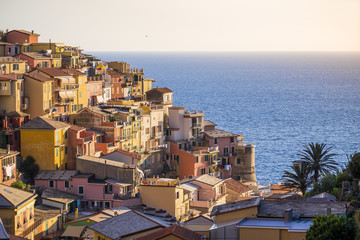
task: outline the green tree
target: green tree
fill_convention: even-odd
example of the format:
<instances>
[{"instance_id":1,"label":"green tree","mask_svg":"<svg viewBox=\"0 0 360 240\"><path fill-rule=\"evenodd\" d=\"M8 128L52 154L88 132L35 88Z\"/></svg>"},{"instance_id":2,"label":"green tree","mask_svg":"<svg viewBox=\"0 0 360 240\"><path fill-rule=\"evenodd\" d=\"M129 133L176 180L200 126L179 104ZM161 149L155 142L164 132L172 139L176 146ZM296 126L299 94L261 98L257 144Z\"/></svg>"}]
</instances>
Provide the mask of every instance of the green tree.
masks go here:
<instances>
[{"instance_id":1,"label":"green tree","mask_svg":"<svg viewBox=\"0 0 360 240\"><path fill-rule=\"evenodd\" d=\"M30 189L30 186L25 184L21 181L15 181L17 182L13 182L11 185L11 187L13 187L24 190L25 189Z\"/></svg>"},{"instance_id":2,"label":"green tree","mask_svg":"<svg viewBox=\"0 0 360 240\"><path fill-rule=\"evenodd\" d=\"M333 147L327 147L327 145L322 143L321 144L317 143L310 143L307 145L303 145L304 150L300 151L297 155L301 157L300 161L305 162L310 169L314 181L317 182L319 179L320 175L328 174L332 171L337 171L338 164L332 158L337 154L330 153Z\"/></svg>"},{"instance_id":3,"label":"green tree","mask_svg":"<svg viewBox=\"0 0 360 240\"><path fill-rule=\"evenodd\" d=\"M328 216L324 215L318 215L313 221L311 227L307 230L306 235L306 240L338 240L342 239L347 240L352 240L359 239L359 230L357 225L353 218L349 218L347 219L343 216L338 216L332 215Z\"/></svg>"},{"instance_id":4,"label":"green tree","mask_svg":"<svg viewBox=\"0 0 360 240\"><path fill-rule=\"evenodd\" d=\"M36 164L35 160L32 156L28 156L22 163L19 168L19 171L23 173L26 180L30 182L30 184L34 184L34 179L35 177L38 173L40 168L39 168L38 164Z\"/></svg>"},{"instance_id":5,"label":"green tree","mask_svg":"<svg viewBox=\"0 0 360 240\"><path fill-rule=\"evenodd\" d=\"M4 133L5 132L0 132L0 148L6 148L7 142L6 137Z\"/></svg>"},{"instance_id":6,"label":"green tree","mask_svg":"<svg viewBox=\"0 0 360 240\"><path fill-rule=\"evenodd\" d=\"M2 30L0 30L0 41L5 42L6 42L6 31Z\"/></svg>"},{"instance_id":7,"label":"green tree","mask_svg":"<svg viewBox=\"0 0 360 240\"><path fill-rule=\"evenodd\" d=\"M300 190L304 196L307 189L311 183L311 180L309 176L310 172L310 170L305 162L293 162L293 163L290 167L293 171L294 172L290 172L286 170L284 170L283 179L284 177L286 189L287 188L294 188Z\"/></svg>"},{"instance_id":8,"label":"green tree","mask_svg":"<svg viewBox=\"0 0 360 240\"><path fill-rule=\"evenodd\" d=\"M347 169L353 178L358 179L360 178L360 152L355 152L355 153L349 156L348 155L348 160Z\"/></svg>"}]
</instances>

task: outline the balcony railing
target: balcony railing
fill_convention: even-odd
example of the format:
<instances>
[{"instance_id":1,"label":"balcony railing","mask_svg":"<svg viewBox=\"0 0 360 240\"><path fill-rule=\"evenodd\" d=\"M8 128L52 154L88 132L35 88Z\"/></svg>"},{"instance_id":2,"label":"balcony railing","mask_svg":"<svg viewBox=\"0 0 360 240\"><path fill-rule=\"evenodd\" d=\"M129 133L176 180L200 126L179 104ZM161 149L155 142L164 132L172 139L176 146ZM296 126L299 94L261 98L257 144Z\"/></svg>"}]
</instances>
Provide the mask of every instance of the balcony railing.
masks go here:
<instances>
[{"instance_id":1,"label":"balcony railing","mask_svg":"<svg viewBox=\"0 0 360 240\"><path fill-rule=\"evenodd\" d=\"M202 123L192 123L192 128L201 128L202 127Z\"/></svg>"}]
</instances>

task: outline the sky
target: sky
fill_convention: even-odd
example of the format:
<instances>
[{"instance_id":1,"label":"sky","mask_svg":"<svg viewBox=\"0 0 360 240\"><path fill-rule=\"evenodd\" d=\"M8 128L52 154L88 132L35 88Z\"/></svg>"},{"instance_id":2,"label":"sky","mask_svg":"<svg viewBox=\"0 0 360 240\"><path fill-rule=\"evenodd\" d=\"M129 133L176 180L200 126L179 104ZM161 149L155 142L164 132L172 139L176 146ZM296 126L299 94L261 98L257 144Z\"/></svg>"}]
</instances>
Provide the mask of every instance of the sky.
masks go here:
<instances>
[{"instance_id":1,"label":"sky","mask_svg":"<svg viewBox=\"0 0 360 240\"><path fill-rule=\"evenodd\" d=\"M100 1L82 0L0 0L0 30L6 30L19 29L32 30L40 34L39 41L44 42L58 42L73 46L78 46L87 51L360 51L360 0L179 0L104 0Z\"/></svg>"}]
</instances>

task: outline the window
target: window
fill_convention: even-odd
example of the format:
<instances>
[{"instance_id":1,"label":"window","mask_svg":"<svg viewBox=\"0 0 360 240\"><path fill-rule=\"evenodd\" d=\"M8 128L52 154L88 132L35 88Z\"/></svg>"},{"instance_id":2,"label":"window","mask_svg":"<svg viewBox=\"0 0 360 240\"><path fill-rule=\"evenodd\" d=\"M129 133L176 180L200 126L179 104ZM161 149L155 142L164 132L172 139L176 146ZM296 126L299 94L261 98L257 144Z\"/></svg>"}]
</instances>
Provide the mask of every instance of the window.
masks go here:
<instances>
[{"instance_id":1,"label":"window","mask_svg":"<svg viewBox=\"0 0 360 240\"><path fill-rule=\"evenodd\" d=\"M51 100L49 100L49 108L51 108Z\"/></svg>"},{"instance_id":2,"label":"window","mask_svg":"<svg viewBox=\"0 0 360 240\"><path fill-rule=\"evenodd\" d=\"M57 147L56 152L56 157L60 156L59 155L59 149Z\"/></svg>"},{"instance_id":3,"label":"window","mask_svg":"<svg viewBox=\"0 0 360 240\"><path fill-rule=\"evenodd\" d=\"M230 139L230 143L231 141L233 144L234 140L234 137L231 137Z\"/></svg>"},{"instance_id":4,"label":"window","mask_svg":"<svg viewBox=\"0 0 360 240\"><path fill-rule=\"evenodd\" d=\"M67 139L68 135L68 131L66 129L65 131L65 139Z\"/></svg>"},{"instance_id":5,"label":"window","mask_svg":"<svg viewBox=\"0 0 360 240\"><path fill-rule=\"evenodd\" d=\"M110 208L110 202L105 202L105 208L108 209Z\"/></svg>"},{"instance_id":6,"label":"window","mask_svg":"<svg viewBox=\"0 0 360 240\"><path fill-rule=\"evenodd\" d=\"M55 181L51 180L49 182L49 187L52 188L54 187L54 182Z\"/></svg>"},{"instance_id":7,"label":"window","mask_svg":"<svg viewBox=\"0 0 360 240\"><path fill-rule=\"evenodd\" d=\"M37 64L37 68L38 66L40 69L41 65L41 62L38 62Z\"/></svg>"},{"instance_id":8,"label":"window","mask_svg":"<svg viewBox=\"0 0 360 240\"><path fill-rule=\"evenodd\" d=\"M207 155L205 155L205 161L208 161L209 160L209 156Z\"/></svg>"},{"instance_id":9,"label":"window","mask_svg":"<svg viewBox=\"0 0 360 240\"><path fill-rule=\"evenodd\" d=\"M56 146L60 145L59 144L59 131L56 131Z\"/></svg>"},{"instance_id":10,"label":"window","mask_svg":"<svg viewBox=\"0 0 360 240\"><path fill-rule=\"evenodd\" d=\"M67 154L67 147L65 147L65 154Z\"/></svg>"},{"instance_id":11,"label":"window","mask_svg":"<svg viewBox=\"0 0 360 240\"><path fill-rule=\"evenodd\" d=\"M84 194L84 187L83 186L79 186L78 189L78 194Z\"/></svg>"},{"instance_id":12,"label":"window","mask_svg":"<svg viewBox=\"0 0 360 240\"><path fill-rule=\"evenodd\" d=\"M234 152L234 147L231 147L231 152L234 156L235 150Z\"/></svg>"},{"instance_id":13,"label":"window","mask_svg":"<svg viewBox=\"0 0 360 240\"><path fill-rule=\"evenodd\" d=\"M237 160L237 164L240 164L241 162L241 160L238 156Z\"/></svg>"},{"instance_id":14,"label":"window","mask_svg":"<svg viewBox=\"0 0 360 240\"><path fill-rule=\"evenodd\" d=\"M182 149L182 144L179 144L179 149Z\"/></svg>"},{"instance_id":15,"label":"window","mask_svg":"<svg viewBox=\"0 0 360 240\"><path fill-rule=\"evenodd\" d=\"M14 72L15 70L19 70L19 64L13 64L13 68Z\"/></svg>"},{"instance_id":16,"label":"window","mask_svg":"<svg viewBox=\"0 0 360 240\"><path fill-rule=\"evenodd\" d=\"M47 85L45 85L44 88L44 92L47 93Z\"/></svg>"},{"instance_id":17,"label":"window","mask_svg":"<svg viewBox=\"0 0 360 240\"><path fill-rule=\"evenodd\" d=\"M202 175L206 173L206 169L204 167L203 169L202 167L201 172Z\"/></svg>"},{"instance_id":18,"label":"window","mask_svg":"<svg viewBox=\"0 0 360 240\"><path fill-rule=\"evenodd\" d=\"M196 163L200 162L199 161L199 157L197 155L196 159Z\"/></svg>"},{"instance_id":19,"label":"window","mask_svg":"<svg viewBox=\"0 0 360 240\"><path fill-rule=\"evenodd\" d=\"M178 200L180 196L179 197L179 192L176 192L176 196Z\"/></svg>"},{"instance_id":20,"label":"window","mask_svg":"<svg viewBox=\"0 0 360 240\"><path fill-rule=\"evenodd\" d=\"M79 95L79 97L82 98L82 92L80 90Z\"/></svg>"},{"instance_id":21,"label":"window","mask_svg":"<svg viewBox=\"0 0 360 240\"><path fill-rule=\"evenodd\" d=\"M66 181L64 182L65 188L69 188L70 184L69 186L69 181Z\"/></svg>"},{"instance_id":22,"label":"window","mask_svg":"<svg viewBox=\"0 0 360 240\"><path fill-rule=\"evenodd\" d=\"M224 147L224 155L227 156L228 154L228 149L229 151L228 147Z\"/></svg>"},{"instance_id":23,"label":"window","mask_svg":"<svg viewBox=\"0 0 360 240\"><path fill-rule=\"evenodd\" d=\"M59 68L59 61L56 61L56 68Z\"/></svg>"},{"instance_id":24,"label":"window","mask_svg":"<svg viewBox=\"0 0 360 240\"><path fill-rule=\"evenodd\" d=\"M214 144L218 144L218 141L216 137L214 140Z\"/></svg>"}]
</instances>

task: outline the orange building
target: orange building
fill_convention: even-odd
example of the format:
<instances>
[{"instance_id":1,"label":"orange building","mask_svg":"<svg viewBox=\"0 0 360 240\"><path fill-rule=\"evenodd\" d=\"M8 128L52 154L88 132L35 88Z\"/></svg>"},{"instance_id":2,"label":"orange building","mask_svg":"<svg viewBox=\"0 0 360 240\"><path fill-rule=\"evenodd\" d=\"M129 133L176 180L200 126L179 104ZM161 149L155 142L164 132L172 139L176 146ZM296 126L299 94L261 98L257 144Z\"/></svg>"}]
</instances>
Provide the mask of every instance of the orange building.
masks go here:
<instances>
[{"instance_id":1,"label":"orange building","mask_svg":"<svg viewBox=\"0 0 360 240\"><path fill-rule=\"evenodd\" d=\"M7 42L14 43L14 44L17 43L38 43L38 36L41 36L38 34L34 33L34 31L28 32L30 31L22 30L13 30L9 32L6 35Z\"/></svg>"}]
</instances>

